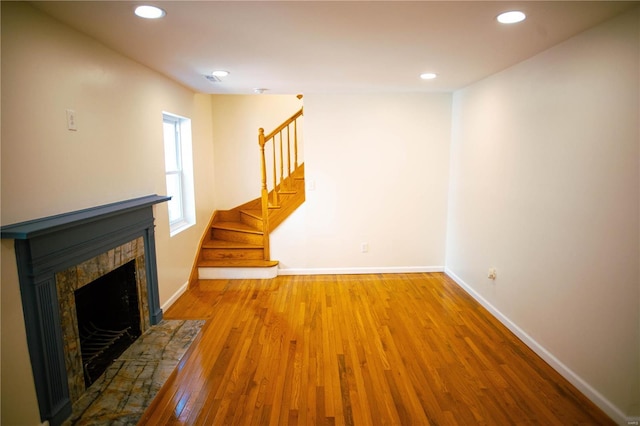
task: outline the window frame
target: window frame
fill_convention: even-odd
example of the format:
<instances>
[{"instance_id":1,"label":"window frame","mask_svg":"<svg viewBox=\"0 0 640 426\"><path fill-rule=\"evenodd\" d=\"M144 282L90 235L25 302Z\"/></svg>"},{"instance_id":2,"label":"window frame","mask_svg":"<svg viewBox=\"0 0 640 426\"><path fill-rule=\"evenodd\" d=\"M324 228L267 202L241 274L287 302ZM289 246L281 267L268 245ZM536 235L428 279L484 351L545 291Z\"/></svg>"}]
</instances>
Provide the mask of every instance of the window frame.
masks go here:
<instances>
[{"instance_id":1,"label":"window frame","mask_svg":"<svg viewBox=\"0 0 640 426\"><path fill-rule=\"evenodd\" d=\"M170 236L173 236L195 224L195 206L193 176L193 167L191 143L191 119L163 111L163 129L165 165L165 183L168 195L173 197L168 204L168 211L170 231ZM171 125L173 134L172 144L167 142L166 124ZM177 194L170 191L170 179L177 179ZM171 211L176 205L176 200L179 211L178 217L172 217ZM172 152L167 152L170 145ZM168 158L169 153L172 159Z\"/></svg>"}]
</instances>

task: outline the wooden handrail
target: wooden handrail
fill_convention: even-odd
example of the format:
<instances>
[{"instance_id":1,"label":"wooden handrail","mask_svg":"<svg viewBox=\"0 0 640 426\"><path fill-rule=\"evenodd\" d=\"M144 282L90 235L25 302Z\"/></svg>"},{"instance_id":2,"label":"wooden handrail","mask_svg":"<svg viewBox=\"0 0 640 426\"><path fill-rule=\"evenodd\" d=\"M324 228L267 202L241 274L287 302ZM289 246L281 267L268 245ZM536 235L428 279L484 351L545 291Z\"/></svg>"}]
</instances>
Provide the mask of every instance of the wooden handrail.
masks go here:
<instances>
[{"instance_id":1,"label":"wooden handrail","mask_svg":"<svg viewBox=\"0 0 640 426\"><path fill-rule=\"evenodd\" d=\"M303 108L302 108L285 121L273 131L266 136L265 137L265 141L267 142L274 137L274 136L287 127L292 123L297 120L297 118L303 115Z\"/></svg>"},{"instance_id":2,"label":"wooden handrail","mask_svg":"<svg viewBox=\"0 0 640 426\"><path fill-rule=\"evenodd\" d=\"M291 169L291 152L292 148L290 130L290 125L294 124L294 141L293 145L294 165L294 173L298 166L298 130L297 121L299 117L303 116L303 108L302 108L294 114L266 136L262 127L258 131L258 139L261 155L261 200L262 206L264 244L265 260L270 260L269 245L269 208L279 208L279 192L292 188L291 181L292 170ZM270 192L269 187L265 147L271 140L271 159L272 163L271 172L273 179L273 186ZM286 131L287 166L286 170L287 174L285 177L283 131ZM279 160L280 182L277 181L277 167ZM278 135L279 144L275 142ZM275 152L279 150L279 155ZM269 195L271 192L271 201Z\"/></svg>"}]
</instances>

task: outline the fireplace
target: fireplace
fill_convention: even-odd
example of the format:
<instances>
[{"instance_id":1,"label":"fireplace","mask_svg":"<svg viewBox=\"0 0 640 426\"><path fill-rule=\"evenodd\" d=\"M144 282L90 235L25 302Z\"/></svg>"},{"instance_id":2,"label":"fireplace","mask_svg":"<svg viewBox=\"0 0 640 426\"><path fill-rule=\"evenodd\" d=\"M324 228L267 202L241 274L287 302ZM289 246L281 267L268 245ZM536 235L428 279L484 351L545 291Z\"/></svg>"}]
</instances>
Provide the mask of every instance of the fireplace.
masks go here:
<instances>
[{"instance_id":1,"label":"fireplace","mask_svg":"<svg viewBox=\"0 0 640 426\"><path fill-rule=\"evenodd\" d=\"M134 259L75 291L74 295L85 386L89 387L141 334L139 302Z\"/></svg>"},{"instance_id":2,"label":"fireplace","mask_svg":"<svg viewBox=\"0 0 640 426\"><path fill-rule=\"evenodd\" d=\"M124 332L117 340L124 339L144 331L162 319L159 301L155 253L153 205L166 201L169 197L151 195L139 198L2 227L2 238L14 239L27 338L41 417L52 425L60 425L71 413L71 405L84 391L87 385L84 372L87 355L82 353L83 339L93 332L80 323L88 312L97 309L77 310L78 294L83 298L95 281L100 284L111 278L111 273L128 275L128 284L115 284L126 288L126 295L121 295L110 301L108 310L123 309L128 317L126 326L106 327L108 332ZM111 294L121 290L107 283L107 289L90 296L106 303ZM93 318L87 321L98 329L105 330L103 321ZM84 346L94 344L85 340Z\"/></svg>"},{"instance_id":3,"label":"fireplace","mask_svg":"<svg viewBox=\"0 0 640 426\"><path fill-rule=\"evenodd\" d=\"M72 404L80 398L88 386L94 381L113 359L134 336L138 336L150 327L145 261L144 239L140 237L55 274L63 342L63 351L69 390L69 397ZM128 327L132 328L119 336Z\"/></svg>"}]
</instances>

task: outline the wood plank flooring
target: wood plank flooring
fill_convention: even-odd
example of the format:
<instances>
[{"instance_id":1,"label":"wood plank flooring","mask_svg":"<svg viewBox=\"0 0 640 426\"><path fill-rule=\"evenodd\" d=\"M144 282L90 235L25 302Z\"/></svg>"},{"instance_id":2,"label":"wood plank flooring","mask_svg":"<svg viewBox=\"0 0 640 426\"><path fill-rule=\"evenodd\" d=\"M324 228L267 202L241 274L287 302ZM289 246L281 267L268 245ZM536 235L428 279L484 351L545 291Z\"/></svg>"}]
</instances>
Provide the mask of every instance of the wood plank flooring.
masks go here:
<instances>
[{"instance_id":1,"label":"wood plank flooring","mask_svg":"<svg viewBox=\"0 0 640 426\"><path fill-rule=\"evenodd\" d=\"M271 280L202 280L186 292L165 314L166 319L208 319L201 334L146 412L139 424L162 425L466 425L476 424L497 425L526 424L561 425L583 424L605 425L614 423L444 274L412 274L281 276Z\"/></svg>"}]
</instances>

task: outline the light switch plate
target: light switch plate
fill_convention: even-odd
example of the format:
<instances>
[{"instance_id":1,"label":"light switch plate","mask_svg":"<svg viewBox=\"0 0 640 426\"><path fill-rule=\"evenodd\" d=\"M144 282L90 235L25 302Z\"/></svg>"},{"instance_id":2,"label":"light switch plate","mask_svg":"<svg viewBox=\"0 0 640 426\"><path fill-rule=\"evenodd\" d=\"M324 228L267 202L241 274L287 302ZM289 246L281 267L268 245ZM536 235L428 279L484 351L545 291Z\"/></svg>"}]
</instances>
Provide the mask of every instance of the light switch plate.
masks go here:
<instances>
[{"instance_id":1,"label":"light switch plate","mask_svg":"<svg viewBox=\"0 0 640 426\"><path fill-rule=\"evenodd\" d=\"M75 113L75 111L71 109L67 109L66 112L67 122L67 126L68 130L73 131L77 131L76 111Z\"/></svg>"}]
</instances>

